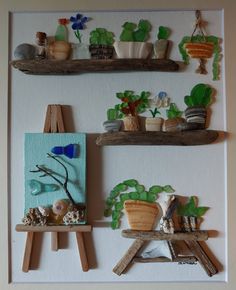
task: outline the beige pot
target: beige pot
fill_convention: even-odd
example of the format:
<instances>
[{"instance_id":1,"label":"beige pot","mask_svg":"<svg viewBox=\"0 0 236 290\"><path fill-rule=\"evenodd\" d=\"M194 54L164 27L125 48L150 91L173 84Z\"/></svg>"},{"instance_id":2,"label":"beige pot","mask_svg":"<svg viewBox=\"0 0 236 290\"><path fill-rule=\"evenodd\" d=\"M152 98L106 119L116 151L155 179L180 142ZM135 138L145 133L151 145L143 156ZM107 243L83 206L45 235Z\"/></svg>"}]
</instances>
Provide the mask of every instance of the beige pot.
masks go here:
<instances>
[{"instance_id":1,"label":"beige pot","mask_svg":"<svg viewBox=\"0 0 236 290\"><path fill-rule=\"evenodd\" d=\"M51 43L48 48L48 52L50 57L57 60L65 60L69 58L70 56L71 50L71 46L68 42L64 41L55 41Z\"/></svg>"},{"instance_id":2,"label":"beige pot","mask_svg":"<svg viewBox=\"0 0 236 290\"><path fill-rule=\"evenodd\" d=\"M163 118L155 118L147 117L145 121L145 125L146 131L161 131L162 129L162 127L164 120Z\"/></svg>"},{"instance_id":3,"label":"beige pot","mask_svg":"<svg viewBox=\"0 0 236 290\"><path fill-rule=\"evenodd\" d=\"M126 200L124 203L124 208L127 215L128 220L130 227L132 230L151 231L154 227L156 220L158 212L158 207L156 203L151 203L143 201L137 200Z\"/></svg>"},{"instance_id":4,"label":"beige pot","mask_svg":"<svg viewBox=\"0 0 236 290\"><path fill-rule=\"evenodd\" d=\"M151 54L153 46L153 44L148 42L131 42L119 41L115 41L115 43L113 44L118 58L135 58L144 59L148 58Z\"/></svg>"},{"instance_id":5,"label":"beige pot","mask_svg":"<svg viewBox=\"0 0 236 290\"><path fill-rule=\"evenodd\" d=\"M124 130L127 131L139 131L140 127L138 116L127 116L123 118Z\"/></svg>"}]
</instances>

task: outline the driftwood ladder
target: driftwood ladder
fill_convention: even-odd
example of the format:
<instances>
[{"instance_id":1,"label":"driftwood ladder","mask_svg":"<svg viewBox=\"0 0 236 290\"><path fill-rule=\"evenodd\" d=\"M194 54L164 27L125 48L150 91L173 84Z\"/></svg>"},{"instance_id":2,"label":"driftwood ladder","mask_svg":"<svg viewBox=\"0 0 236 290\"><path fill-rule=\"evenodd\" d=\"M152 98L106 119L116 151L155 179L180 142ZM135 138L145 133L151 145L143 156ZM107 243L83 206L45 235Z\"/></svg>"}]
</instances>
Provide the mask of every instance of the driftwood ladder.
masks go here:
<instances>
[{"instance_id":1,"label":"driftwood ladder","mask_svg":"<svg viewBox=\"0 0 236 290\"><path fill-rule=\"evenodd\" d=\"M28 272L30 268L31 256L32 254L33 244L35 240L35 233L51 232L51 249L56 252L59 248L59 232L73 232L76 234L76 238L80 257L82 269L85 272L89 270L89 266L85 247L84 242L84 233L91 232L92 228L91 225L69 225L47 226L29 226L18 224L16 227L16 231L21 232L27 232L27 236L26 241L22 269L23 272ZM64 133L65 129L63 120L62 111L61 105L48 105L44 127L43 133Z\"/></svg>"},{"instance_id":2,"label":"driftwood ladder","mask_svg":"<svg viewBox=\"0 0 236 290\"><path fill-rule=\"evenodd\" d=\"M199 241L204 241L208 239L208 231L181 232L177 232L173 234L168 234L161 231L151 231L147 232L143 231L127 230L122 230L122 236L126 238L134 239L134 241L127 251L113 269L113 272L118 275L123 274L133 262L147 263L152 262L169 262L188 263L193 264L191 263L199 262L202 267L205 271L208 276L214 276L218 271L214 264L200 245ZM180 241L185 242L192 254L191 256L175 256L172 249L170 249L172 258L170 259L166 257L147 258L139 257L138 255L142 249L148 242L153 241L160 241L163 240L167 241L171 243L175 241Z\"/></svg>"}]
</instances>

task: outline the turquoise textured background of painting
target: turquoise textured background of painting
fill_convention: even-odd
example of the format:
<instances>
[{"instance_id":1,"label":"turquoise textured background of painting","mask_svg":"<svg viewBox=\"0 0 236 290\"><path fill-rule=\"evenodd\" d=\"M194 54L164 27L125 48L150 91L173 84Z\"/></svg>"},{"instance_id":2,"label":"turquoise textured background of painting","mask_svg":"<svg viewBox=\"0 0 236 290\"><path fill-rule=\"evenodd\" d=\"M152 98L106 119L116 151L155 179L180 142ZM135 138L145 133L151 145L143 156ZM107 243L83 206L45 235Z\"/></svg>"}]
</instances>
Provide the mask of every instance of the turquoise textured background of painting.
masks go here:
<instances>
[{"instance_id":1,"label":"turquoise textured background of painting","mask_svg":"<svg viewBox=\"0 0 236 290\"><path fill-rule=\"evenodd\" d=\"M58 174L54 175L64 183L65 179L65 171L61 165L51 158L46 157L48 152L49 154L54 146L65 146L69 144L79 144L79 153L77 158L70 159L64 155L60 155L60 159L68 169L69 176L68 189L75 201L79 203L86 203L86 135L83 133L49 133L51 134L43 133L25 133L25 140L24 152L25 160L25 166L24 170L25 174L25 213L32 207L52 205L55 200L62 199L66 199L67 197L64 191L61 187L57 191L51 192L46 192L36 195L32 195L28 183L29 180L34 179L46 184L57 184L50 176L40 177L41 173L32 173L31 170L36 170L35 165L42 165Z\"/></svg>"}]
</instances>

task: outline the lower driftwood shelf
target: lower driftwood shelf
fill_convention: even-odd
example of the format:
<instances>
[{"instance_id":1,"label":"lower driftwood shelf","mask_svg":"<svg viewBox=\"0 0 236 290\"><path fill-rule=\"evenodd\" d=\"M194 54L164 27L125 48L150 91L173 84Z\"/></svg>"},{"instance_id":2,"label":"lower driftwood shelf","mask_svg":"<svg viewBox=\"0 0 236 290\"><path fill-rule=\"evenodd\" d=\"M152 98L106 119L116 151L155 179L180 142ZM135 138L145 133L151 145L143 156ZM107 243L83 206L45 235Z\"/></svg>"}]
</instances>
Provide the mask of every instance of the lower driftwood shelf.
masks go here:
<instances>
[{"instance_id":1,"label":"lower driftwood shelf","mask_svg":"<svg viewBox=\"0 0 236 290\"><path fill-rule=\"evenodd\" d=\"M27 236L23 261L22 270L24 272L28 272L29 270L31 258L32 250L36 232L41 233L47 232L51 232L51 247L53 251L57 251L59 249L58 244L58 238L59 240L58 233L61 232L75 232L77 241L78 248L80 256L81 263L82 269L85 272L89 270L89 268L86 251L84 243L84 238L83 233L89 232L93 231L91 225L73 225L51 226L28 226L21 224L17 224L15 228L17 232L27 232Z\"/></svg>"},{"instance_id":2,"label":"lower driftwood shelf","mask_svg":"<svg viewBox=\"0 0 236 290\"><path fill-rule=\"evenodd\" d=\"M160 132L140 131L130 132L124 131L100 134L96 140L96 144L100 146L113 145L180 145L185 146L198 145L202 145L209 144L215 141L218 137L218 131L212 130L195 130L191 131L171 132Z\"/></svg>"},{"instance_id":3,"label":"lower driftwood shelf","mask_svg":"<svg viewBox=\"0 0 236 290\"><path fill-rule=\"evenodd\" d=\"M218 271L214 264L205 252L201 246L198 241L204 241L208 239L208 235L207 231L181 232L177 232L173 234L168 234L161 231L147 231L123 230L122 233L123 237L135 239L132 244L120 260L113 269L113 272L118 275L120 275L124 273L130 265L131 263L136 262L146 263L155 262L169 262L188 263L192 264L193 263L199 262L202 267L205 271L208 276L214 276ZM144 258L137 255L144 246L151 240L161 241L166 240L170 249L172 249L171 252L172 259L165 257ZM173 250L172 241L181 241L185 243L189 249L192 254L191 256L176 256Z\"/></svg>"}]
</instances>

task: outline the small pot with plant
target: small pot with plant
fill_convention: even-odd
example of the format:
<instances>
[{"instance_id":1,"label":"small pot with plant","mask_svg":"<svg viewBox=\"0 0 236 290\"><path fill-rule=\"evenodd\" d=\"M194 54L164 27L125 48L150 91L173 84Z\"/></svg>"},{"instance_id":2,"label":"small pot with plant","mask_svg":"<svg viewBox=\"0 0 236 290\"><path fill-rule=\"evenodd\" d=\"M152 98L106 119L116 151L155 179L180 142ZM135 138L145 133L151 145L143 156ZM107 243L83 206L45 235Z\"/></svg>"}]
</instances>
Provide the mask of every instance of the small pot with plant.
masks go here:
<instances>
[{"instance_id":1,"label":"small pot with plant","mask_svg":"<svg viewBox=\"0 0 236 290\"><path fill-rule=\"evenodd\" d=\"M167 58L167 54L169 45L169 41L168 38L170 34L170 30L168 27L160 26L159 29L157 36L158 40L154 43L154 58L159 59L165 59Z\"/></svg>"},{"instance_id":2,"label":"small pot with plant","mask_svg":"<svg viewBox=\"0 0 236 290\"><path fill-rule=\"evenodd\" d=\"M104 28L96 28L96 29L90 32L90 40L89 38L90 44L89 49L91 54L91 58L94 59L111 59L113 56L114 49L113 45L114 39L114 34L106 29Z\"/></svg>"},{"instance_id":3,"label":"small pot with plant","mask_svg":"<svg viewBox=\"0 0 236 290\"><path fill-rule=\"evenodd\" d=\"M179 217L180 215L181 220L180 222L183 230L188 232L192 231L196 231L199 227L201 217L205 214L209 207L198 207L197 204L197 197L193 196L191 196L188 201L185 205L179 205L177 209L177 213Z\"/></svg>"},{"instance_id":4,"label":"small pot with plant","mask_svg":"<svg viewBox=\"0 0 236 290\"><path fill-rule=\"evenodd\" d=\"M153 46L153 44L149 42L145 42L147 41L149 37L149 33L151 29L151 25L149 21L141 19L138 24L138 25L134 23L130 22L126 22L122 25L123 29L120 36L120 41L115 41L114 46L118 58L139 58L144 59L148 58L151 54Z\"/></svg>"},{"instance_id":5,"label":"small pot with plant","mask_svg":"<svg viewBox=\"0 0 236 290\"><path fill-rule=\"evenodd\" d=\"M164 119L160 117L156 117L157 114L160 114L156 107L154 110L149 109L150 113L151 111L152 117L147 117L145 121L145 125L146 131L160 131L162 130L162 126L164 121Z\"/></svg>"},{"instance_id":6,"label":"small pot with plant","mask_svg":"<svg viewBox=\"0 0 236 290\"><path fill-rule=\"evenodd\" d=\"M168 119L164 121L163 130L163 131L172 132L181 131L182 129L183 124L185 123L185 119L184 119L181 117L183 112L179 110L176 104L175 103L171 103L169 108L170 109L166 110L167 117Z\"/></svg>"},{"instance_id":7,"label":"small pot with plant","mask_svg":"<svg viewBox=\"0 0 236 290\"><path fill-rule=\"evenodd\" d=\"M193 87L191 91L190 95L185 96L184 101L187 106L187 108L185 111L185 115L187 122L193 124L198 124L197 129L204 129L206 126L207 110L207 106L212 102L212 98L213 90L209 85L200 83Z\"/></svg>"},{"instance_id":8,"label":"small pot with plant","mask_svg":"<svg viewBox=\"0 0 236 290\"><path fill-rule=\"evenodd\" d=\"M129 179L122 182L115 186L111 191L109 195L106 200L106 207L104 212L104 216L107 217L111 216L112 220L111 225L112 229L118 229L120 225L120 220L122 216L123 209L127 215L128 221L131 228L133 230L151 231L155 224L158 212L158 206L156 202L159 193L163 192L172 193L174 192L174 189L169 185L164 186L156 185L150 187L148 191L146 191L144 186L140 184L137 180L133 179Z\"/></svg>"},{"instance_id":9,"label":"small pot with plant","mask_svg":"<svg viewBox=\"0 0 236 290\"><path fill-rule=\"evenodd\" d=\"M121 100L121 104L116 105L115 108L116 111L119 112L120 116L123 118L124 128L125 131L139 131L140 129L140 125L138 116L139 114L144 112L149 105L148 98L150 96L149 92L142 91L140 95L134 94L134 91L129 90L125 90L127 91L116 93L116 97Z\"/></svg>"},{"instance_id":10,"label":"small pot with plant","mask_svg":"<svg viewBox=\"0 0 236 290\"><path fill-rule=\"evenodd\" d=\"M111 108L107 110L107 122L106 120L103 124L105 131L110 132L116 132L120 131L121 126L122 124L122 120L119 119L123 116L116 110L117 109Z\"/></svg>"}]
</instances>

